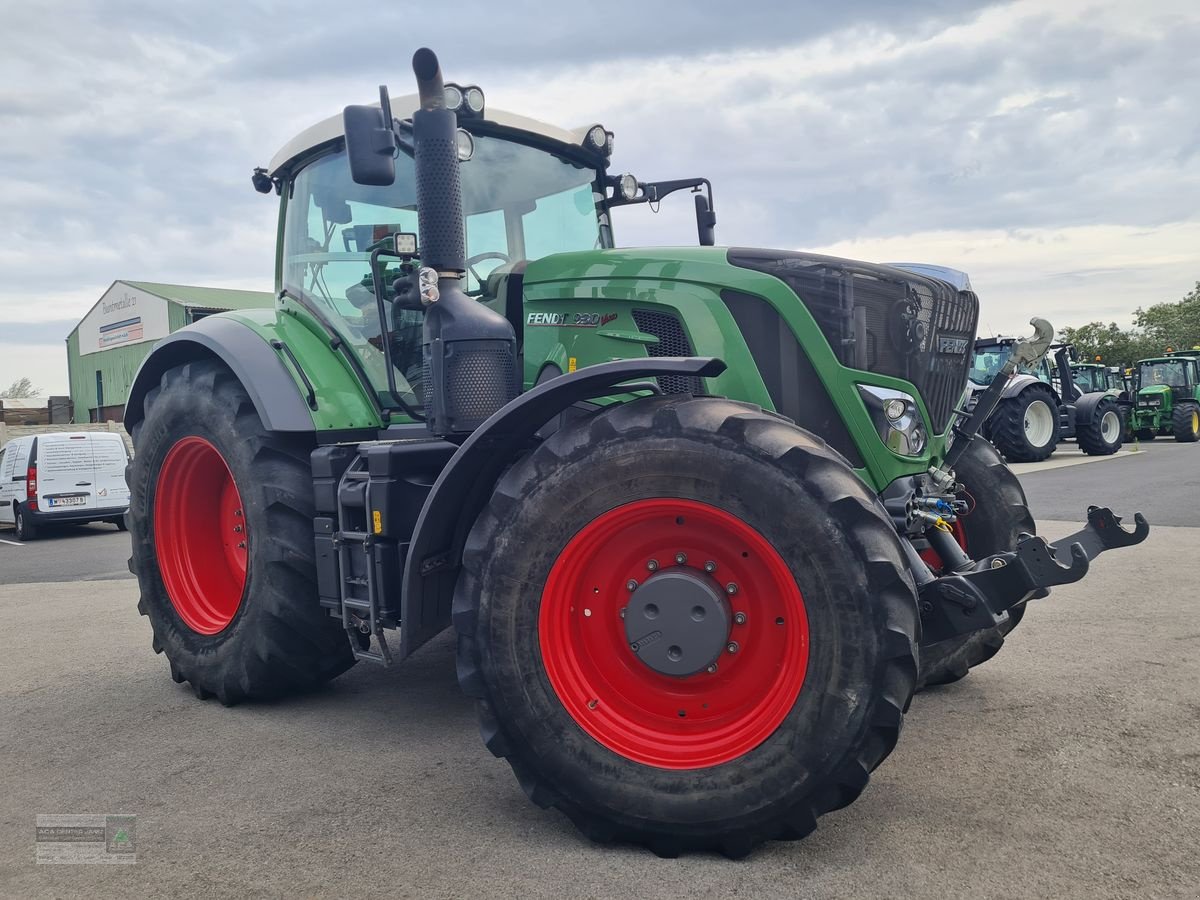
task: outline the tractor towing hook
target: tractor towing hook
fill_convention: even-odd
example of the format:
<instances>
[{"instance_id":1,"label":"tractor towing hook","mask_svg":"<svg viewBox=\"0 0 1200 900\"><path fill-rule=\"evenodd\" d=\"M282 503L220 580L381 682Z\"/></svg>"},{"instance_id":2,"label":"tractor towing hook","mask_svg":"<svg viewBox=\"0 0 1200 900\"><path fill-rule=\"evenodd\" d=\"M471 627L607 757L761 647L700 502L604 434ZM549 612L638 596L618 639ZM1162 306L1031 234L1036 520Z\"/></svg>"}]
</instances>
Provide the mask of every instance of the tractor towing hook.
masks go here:
<instances>
[{"instance_id":1,"label":"tractor towing hook","mask_svg":"<svg viewBox=\"0 0 1200 900\"><path fill-rule=\"evenodd\" d=\"M979 561L968 571L958 571L928 580L918 586L923 629L922 643L931 644L999 624L1008 610L1031 599L1039 599L1048 595L1048 587L1080 581L1088 572L1091 561L1104 551L1141 543L1149 535L1149 524L1141 513L1134 513L1134 528L1130 531L1108 507L1088 508L1087 525L1077 532L1053 544L1040 537L1025 533L1018 542L1015 550L991 555Z\"/></svg>"}]
</instances>

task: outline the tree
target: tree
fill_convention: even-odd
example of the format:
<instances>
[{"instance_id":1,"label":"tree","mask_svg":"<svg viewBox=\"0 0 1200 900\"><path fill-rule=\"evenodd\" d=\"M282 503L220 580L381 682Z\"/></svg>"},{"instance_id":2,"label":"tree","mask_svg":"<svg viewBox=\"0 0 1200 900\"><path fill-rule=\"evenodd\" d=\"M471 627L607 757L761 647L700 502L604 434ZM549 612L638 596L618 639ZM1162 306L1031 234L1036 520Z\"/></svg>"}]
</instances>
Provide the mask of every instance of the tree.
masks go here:
<instances>
[{"instance_id":1,"label":"tree","mask_svg":"<svg viewBox=\"0 0 1200 900\"><path fill-rule=\"evenodd\" d=\"M1187 349L1200 345L1200 282L1196 282L1196 287L1179 301L1154 304L1145 309L1137 308L1135 315L1135 323L1155 345L1154 354L1162 353L1168 346L1177 349Z\"/></svg>"},{"instance_id":2,"label":"tree","mask_svg":"<svg viewBox=\"0 0 1200 900\"><path fill-rule=\"evenodd\" d=\"M27 376L13 382L8 389L0 392L0 398L17 399L21 399L34 397L38 395L38 391Z\"/></svg>"}]
</instances>

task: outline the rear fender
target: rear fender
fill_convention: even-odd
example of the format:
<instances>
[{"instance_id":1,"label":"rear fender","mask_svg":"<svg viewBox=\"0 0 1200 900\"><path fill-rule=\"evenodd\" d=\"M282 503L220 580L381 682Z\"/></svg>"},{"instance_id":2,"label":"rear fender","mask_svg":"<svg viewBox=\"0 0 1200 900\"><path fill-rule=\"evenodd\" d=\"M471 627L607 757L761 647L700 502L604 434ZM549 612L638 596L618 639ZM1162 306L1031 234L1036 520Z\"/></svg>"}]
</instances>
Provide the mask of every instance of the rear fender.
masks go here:
<instances>
[{"instance_id":1,"label":"rear fender","mask_svg":"<svg viewBox=\"0 0 1200 900\"><path fill-rule=\"evenodd\" d=\"M1020 394L1025 388L1033 384L1045 384L1033 376L1026 374L1016 374L1010 378L1006 386L1002 395L1002 399L1009 399L1014 398Z\"/></svg>"},{"instance_id":2,"label":"rear fender","mask_svg":"<svg viewBox=\"0 0 1200 900\"><path fill-rule=\"evenodd\" d=\"M157 343L137 372L127 400L124 422L129 431L145 417L145 395L160 383L162 375L171 368L201 359L217 359L226 365L246 389L266 430L282 432L309 432L340 429L378 428L382 423L378 409L332 344L292 316L273 310L258 310L251 312L210 315Z\"/></svg>"},{"instance_id":3,"label":"rear fender","mask_svg":"<svg viewBox=\"0 0 1200 900\"><path fill-rule=\"evenodd\" d=\"M439 475L427 497L416 524L407 555L401 610L401 657L405 657L449 625L451 600L464 546L469 530L489 499L500 476L519 454L535 442L538 429L577 402L621 393L621 384L630 380L668 375L716 378L727 368L723 361L713 358L664 357L627 359L593 365L544 381L504 406L468 437Z\"/></svg>"}]
</instances>

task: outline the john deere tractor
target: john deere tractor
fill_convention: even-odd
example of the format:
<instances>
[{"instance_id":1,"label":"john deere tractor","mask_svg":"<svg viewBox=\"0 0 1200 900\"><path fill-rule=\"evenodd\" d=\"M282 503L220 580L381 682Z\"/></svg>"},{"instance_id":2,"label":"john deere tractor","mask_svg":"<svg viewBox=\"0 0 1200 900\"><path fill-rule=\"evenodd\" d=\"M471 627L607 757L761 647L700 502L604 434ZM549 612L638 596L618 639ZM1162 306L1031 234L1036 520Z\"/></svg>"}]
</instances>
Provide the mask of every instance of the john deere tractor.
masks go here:
<instances>
[{"instance_id":1,"label":"john deere tractor","mask_svg":"<svg viewBox=\"0 0 1200 900\"><path fill-rule=\"evenodd\" d=\"M1053 359L1044 356L1034 364L1020 367L1006 385L1000 402L984 426L984 433L1009 462L1035 462L1049 457L1062 439L1074 438L1083 452L1090 455L1109 455L1119 450L1123 442L1122 400L1106 386L1093 382L1093 376L1077 371L1072 346L1052 345ZM1011 356L1018 340L1010 337L977 339L969 379L967 409L974 410L974 398L995 376L999 369Z\"/></svg>"},{"instance_id":2,"label":"john deere tractor","mask_svg":"<svg viewBox=\"0 0 1200 900\"><path fill-rule=\"evenodd\" d=\"M1163 357L1141 360L1137 365L1137 391L1131 426L1140 440L1152 440L1159 435L1173 434L1179 442L1196 442L1200 437L1200 347L1185 351L1167 351Z\"/></svg>"},{"instance_id":3,"label":"john deere tractor","mask_svg":"<svg viewBox=\"0 0 1200 900\"><path fill-rule=\"evenodd\" d=\"M479 86L444 83L436 56L422 49L412 59L419 95L349 108L295 137L252 180L280 200L276 309L213 315L159 342L136 377L124 419L136 442L129 521L141 604L174 679L226 704L312 688L361 660L394 665L453 623L461 688L476 701L486 748L507 760L534 803L560 809L592 839L640 843L665 856L702 848L740 857L764 840L804 837L822 814L851 803L895 744L917 685L951 681L995 652L1030 600L1084 576L1097 553L1145 539L1145 519L1128 529L1107 509L1091 509L1085 528L1053 546L1038 536L1019 484L977 429L1017 364L1035 365L1051 333L1018 344L971 414L957 414L977 320L976 297L934 277L858 262L779 250L715 248L712 192L705 178L653 182L611 172L612 134L599 124L572 132L489 107ZM659 202L677 190L695 195L699 248L616 250L610 214L616 206Z\"/></svg>"}]
</instances>

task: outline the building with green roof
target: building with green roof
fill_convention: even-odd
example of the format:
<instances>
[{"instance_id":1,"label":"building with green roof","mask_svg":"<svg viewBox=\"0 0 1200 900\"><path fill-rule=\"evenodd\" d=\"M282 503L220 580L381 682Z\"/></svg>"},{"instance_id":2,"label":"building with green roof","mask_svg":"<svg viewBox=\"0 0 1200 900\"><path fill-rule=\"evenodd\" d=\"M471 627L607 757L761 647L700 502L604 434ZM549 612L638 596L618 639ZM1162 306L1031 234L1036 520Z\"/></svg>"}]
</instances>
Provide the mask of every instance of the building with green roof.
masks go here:
<instances>
[{"instance_id":1,"label":"building with green roof","mask_svg":"<svg viewBox=\"0 0 1200 900\"><path fill-rule=\"evenodd\" d=\"M134 377L141 363L155 343L170 334L208 315L222 311L272 307L273 293L119 280L113 283L67 337L67 356L74 422L121 421L126 400Z\"/></svg>"}]
</instances>

